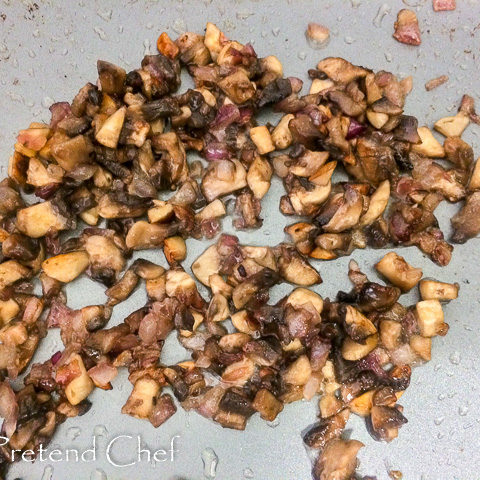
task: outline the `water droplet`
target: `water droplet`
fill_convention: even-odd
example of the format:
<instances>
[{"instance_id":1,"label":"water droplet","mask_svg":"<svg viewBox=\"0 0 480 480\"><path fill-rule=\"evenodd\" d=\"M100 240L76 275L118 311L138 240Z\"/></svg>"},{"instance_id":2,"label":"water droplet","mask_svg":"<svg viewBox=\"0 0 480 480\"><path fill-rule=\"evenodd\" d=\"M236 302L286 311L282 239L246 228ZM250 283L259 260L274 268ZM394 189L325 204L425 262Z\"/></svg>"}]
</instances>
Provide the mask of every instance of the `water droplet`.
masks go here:
<instances>
[{"instance_id":1,"label":"water droplet","mask_svg":"<svg viewBox=\"0 0 480 480\"><path fill-rule=\"evenodd\" d=\"M143 43L144 49L144 55L150 55L151 51L151 43L149 39L145 39Z\"/></svg>"},{"instance_id":2,"label":"water droplet","mask_svg":"<svg viewBox=\"0 0 480 480\"><path fill-rule=\"evenodd\" d=\"M215 452L212 448L207 448L203 450L201 455L204 467L203 472L205 479L212 479L216 477L216 470L218 463L218 457Z\"/></svg>"},{"instance_id":3,"label":"water droplet","mask_svg":"<svg viewBox=\"0 0 480 480\"><path fill-rule=\"evenodd\" d=\"M383 3L379 8L376 16L373 21L373 23L375 27L380 28L382 24L384 17L390 13L391 8L387 3Z\"/></svg>"},{"instance_id":4,"label":"water droplet","mask_svg":"<svg viewBox=\"0 0 480 480\"><path fill-rule=\"evenodd\" d=\"M302 51L299 51L297 55L300 60L305 60L307 55L306 56L306 52Z\"/></svg>"},{"instance_id":5,"label":"water droplet","mask_svg":"<svg viewBox=\"0 0 480 480\"><path fill-rule=\"evenodd\" d=\"M442 417L437 417L434 421L435 425L439 426L440 425L444 422L445 418L444 416L440 416Z\"/></svg>"},{"instance_id":6,"label":"water droplet","mask_svg":"<svg viewBox=\"0 0 480 480\"><path fill-rule=\"evenodd\" d=\"M108 431L106 427L103 425L96 425L94 428L94 436L105 437L108 435Z\"/></svg>"},{"instance_id":7,"label":"water droplet","mask_svg":"<svg viewBox=\"0 0 480 480\"><path fill-rule=\"evenodd\" d=\"M240 20L245 20L249 18L249 17L253 15L253 12L245 11L240 11L236 13L236 18Z\"/></svg>"},{"instance_id":8,"label":"water droplet","mask_svg":"<svg viewBox=\"0 0 480 480\"><path fill-rule=\"evenodd\" d=\"M44 470L42 475L41 480L52 480L53 470L52 466L48 465L47 465Z\"/></svg>"},{"instance_id":9,"label":"water droplet","mask_svg":"<svg viewBox=\"0 0 480 480\"><path fill-rule=\"evenodd\" d=\"M187 28L185 21L183 19L177 18L173 23L172 27L176 34L182 34L186 32Z\"/></svg>"},{"instance_id":10,"label":"water droplet","mask_svg":"<svg viewBox=\"0 0 480 480\"><path fill-rule=\"evenodd\" d=\"M107 476L105 472L104 471L100 469L96 469L92 474L90 477L90 480L107 480Z\"/></svg>"},{"instance_id":11,"label":"water droplet","mask_svg":"<svg viewBox=\"0 0 480 480\"><path fill-rule=\"evenodd\" d=\"M114 11L110 9L105 11L97 10L97 15L101 18L106 21L110 21L112 17L113 12Z\"/></svg>"},{"instance_id":12,"label":"water droplet","mask_svg":"<svg viewBox=\"0 0 480 480\"><path fill-rule=\"evenodd\" d=\"M33 37L38 38L40 35L40 31L37 29L35 29L32 33Z\"/></svg>"},{"instance_id":13,"label":"water droplet","mask_svg":"<svg viewBox=\"0 0 480 480\"><path fill-rule=\"evenodd\" d=\"M353 8L358 8L361 4L361 0L351 0L351 4Z\"/></svg>"},{"instance_id":14,"label":"water droplet","mask_svg":"<svg viewBox=\"0 0 480 480\"><path fill-rule=\"evenodd\" d=\"M456 351L452 353L449 358L450 362L454 365L458 365L459 364L461 359L460 354L460 353Z\"/></svg>"},{"instance_id":15,"label":"water droplet","mask_svg":"<svg viewBox=\"0 0 480 480\"><path fill-rule=\"evenodd\" d=\"M458 412L460 416L465 416L467 415L469 411L469 407L465 405L459 407Z\"/></svg>"},{"instance_id":16,"label":"water droplet","mask_svg":"<svg viewBox=\"0 0 480 480\"><path fill-rule=\"evenodd\" d=\"M243 472L243 477L246 479L250 479L254 478L254 473L252 469L248 468L245 468Z\"/></svg>"},{"instance_id":17,"label":"water droplet","mask_svg":"<svg viewBox=\"0 0 480 480\"><path fill-rule=\"evenodd\" d=\"M107 37L105 32L102 28L98 27L94 27L94 30L97 34L101 40L106 40Z\"/></svg>"},{"instance_id":18,"label":"water droplet","mask_svg":"<svg viewBox=\"0 0 480 480\"><path fill-rule=\"evenodd\" d=\"M278 36L280 32L280 28L278 27L276 27L272 29L272 34L276 37Z\"/></svg>"},{"instance_id":19,"label":"water droplet","mask_svg":"<svg viewBox=\"0 0 480 480\"><path fill-rule=\"evenodd\" d=\"M123 33L124 29L124 26L123 25L119 25L118 30L119 33Z\"/></svg>"},{"instance_id":20,"label":"water droplet","mask_svg":"<svg viewBox=\"0 0 480 480\"><path fill-rule=\"evenodd\" d=\"M426 0L402 0L405 5L412 7L419 7L425 4Z\"/></svg>"},{"instance_id":21,"label":"water droplet","mask_svg":"<svg viewBox=\"0 0 480 480\"><path fill-rule=\"evenodd\" d=\"M349 45L353 43L354 41L353 37L347 36L344 38L344 42Z\"/></svg>"},{"instance_id":22,"label":"water droplet","mask_svg":"<svg viewBox=\"0 0 480 480\"><path fill-rule=\"evenodd\" d=\"M389 52L385 52L385 58L388 63L390 63L392 61L393 57L391 53Z\"/></svg>"},{"instance_id":23,"label":"water droplet","mask_svg":"<svg viewBox=\"0 0 480 480\"><path fill-rule=\"evenodd\" d=\"M51 97L47 96L45 96L42 101L42 106L46 108L48 108L55 102Z\"/></svg>"},{"instance_id":24,"label":"water droplet","mask_svg":"<svg viewBox=\"0 0 480 480\"><path fill-rule=\"evenodd\" d=\"M442 393L443 394L439 394L438 396L438 400L443 401L446 397L446 395Z\"/></svg>"},{"instance_id":25,"label":"water droplet","mask_svg":"<svg viewBox=\"0 0 480 480\"><path fill-rule=\"evenodd\" d=\"M272 421L268 421L266 422L267 424L270 428L275 428L279 426L280 422L279 418L277 417Z\"/></svg>"},{"instance_id":26,"label":"water droplet","mask_svg":"<svg viewBox=\"0 0 480 480\"><path fill-rule=\"evenodd\" d=\"M440 439L442 439L445 435L444 433L440 432L437 434L437 438Z\"/></svg>"},{"instance_id":27,"label":"water droplet","mask_svg":"<svg viewBox=\"0 0 480 480\"><path fill-rule=\"evenodd\" d=\"M67 437L72 441L76 440L76 438L78 438L81 433L81 429L78 427L70 427L67 431Z\"/></svg>"}]
</instances>

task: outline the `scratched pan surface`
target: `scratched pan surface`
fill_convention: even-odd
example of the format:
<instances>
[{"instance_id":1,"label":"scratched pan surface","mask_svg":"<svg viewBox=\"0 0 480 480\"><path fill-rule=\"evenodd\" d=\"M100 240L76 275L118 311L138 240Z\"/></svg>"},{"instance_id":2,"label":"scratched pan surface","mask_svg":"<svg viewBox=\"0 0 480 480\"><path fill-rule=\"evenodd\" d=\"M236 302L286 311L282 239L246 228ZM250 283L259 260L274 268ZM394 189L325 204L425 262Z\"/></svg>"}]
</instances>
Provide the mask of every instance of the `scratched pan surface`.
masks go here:
<instances>
[{"instance_id":1,"label":"scratched pan surface","mask_svg":"<svg viewBox=\"0 0 480 480\"><path fill-rule=\"evenodd\" d=\"M138 65L145 51L154 50L156 37L164 29L174 37L186 29L201 32L207 21L216 22L231 38L253 43L259 55L275 54L282 60L286 74L306 79L306 69L314 67L320 57L335 55L375 69L386 69L401 75L413 75L415 87L407 102L407 111L428 125L455 110L464 91L479 99L477 64L480 6L476 1L459 0L456 12L433 13L430 0L378 1L245 1L137 1L133 0L71 1L38 1L0 0L0 147L2 178L18 130L32 121L49 121L48 105L53 101L70 100L84 83L96 79L96 61L99 57L119 64L128 69ZM218 455L217 479L225 480L252 478L263 480L309 480L311 464L300 437L301 431L315 420L316 402L287 405L277 426L269 426L254 416L244 432L226 430L193 413L178 412L166 425L156 431L150 424L119 414L131 388L124 374L119 375L111 392L96 391L91 397L94 405L88 414L62 425L52 445L81 450L90 447L94 433L99 434L97 463L54 462L20 463L12 468L8 479L38 480L45 473L44 480L104 478L96 469L102 469L109 479L204 479L201 452L211 447ZM425 275L461 284L461 300L444 307L451 328L447 337L435 339L433 361L414 371L412 385L402 399L409 422L402 428L399 439L388 445L375 442L367 435L362 421L355 417L349 425L352 436L367 444L360 454L361 472L386 479L390 468L401 470L407 480L473 480L480 469L480 415L476 403L479 393L479 260L478 239L456 248L450 266L440 269L412 247L401 252L409 262L423 267ZM153 449L169 447L171 437L178 435L175 459L159 463L142 462L126 468L113 467L103 452L108 441L122 434L141 437ZM264 225L259 231L238 234L243 242L273 245L283 240L286 219L278 212L278 200L283 188L275 181L263 203ZM423 34L422 46L415 48L396 43L391 36L396 12L408 3L417 11ZM349 288L346 276L348 257L318 265L325 282L314 289L324 296L334 295L337 290ZM75 307L104 302L102 290L86 278L68 286L69 303ZM314 50L307 45L304 33L307 22L316 20L332 28L331 43L322 50ZM126 302L115 308L112 325L145 302L145 293L140 289ZM126 464L134 461L135 445L126 439L114 449L113 461ZM56 332L50 332L35 360L44 361L61 346ZM354 257L373 277L372 264L381 257L382 251L355 252ZM165 348L164 362L184 359L185 355L171 337ZM423 86L425 81L442 74L450 75L449 83L427 94ZM189 240L187 266L205 247L206 243ZM439 215L441 226L449 233L449 218L456 209L446 204ZM478 127L472 125L464 136L478 151ZM147 258L165 264L162 252L148 252ZM277 299L289 290L286 285L275 290ZM233 231L228 219L223 230Z\"/></svg>"}]
</instances>

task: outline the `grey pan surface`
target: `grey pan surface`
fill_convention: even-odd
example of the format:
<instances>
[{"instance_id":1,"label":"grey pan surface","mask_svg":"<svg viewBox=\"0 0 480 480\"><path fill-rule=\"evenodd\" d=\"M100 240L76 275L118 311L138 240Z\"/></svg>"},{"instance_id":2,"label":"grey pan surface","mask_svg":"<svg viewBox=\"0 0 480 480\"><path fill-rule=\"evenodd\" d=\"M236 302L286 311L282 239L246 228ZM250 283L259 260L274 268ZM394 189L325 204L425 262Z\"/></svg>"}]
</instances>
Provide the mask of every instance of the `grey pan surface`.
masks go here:
<instances>
[{"instance_id":1,"label":"grey pan surface","mask_svg":"<svg viewBox=\"0 0 480 480\"><path fill-rule=\"evenodd\" d=\"M128 69L138 65L145 51L154 50L156 38L164 29L173 36L187 29L200 32L208 21L216 22L231 37L243 42L252 41L259 55L276 54L283 63L286 74L306 79L306 73L322 56L342 56L359 64L414 77L414 89L407 102L407 110L428 125L455 110L463 93L468 92L479 101L478 68L480 6L477 1L459 0L456 12L433 13L430 0L379 1L353 0L242 1L232 2L216 0L165 1L115 0L90 1L0 0L0 163L3 177L17 131L32 121L49 121L48 105L53 101L70 100L85 82L96 79L96 60L100 58L118 63ZM97 391L92 395L93 407L89 414L62 424L53 442L54 446L83 449L91 445L93 434L98 434L99 451L96 462L52 461L16 464L7 478L56 480L97 478L120 479L203 479L202 451L211 447L218 457L217 478L223 480L250 478L261 480L310 480L311 463L300 438L301 431L315 420L317 402L304 402L287 406L277 426L269 426L254 416L245 432L227 431L192 413L180 412L161 429L155 430L149 424L119 414L131 388L125 375L121 374L110 392ZM444 338L435 338L433 361L414 371L412 385L402 399L409 422L402 428L399 438L389 445L374 442L367 434L361 419L353 419L349 425L351 435L367 445L360 453L361 471L387 480L390 467L402 471L406 480L477 480L480 470L479 353L479 243L477 239L456 248L451 264L442 270L412 248L401 251L409 262L423 267L425 275L447 281L457 281L461 286L460 300L444 307L451 332ZM174 461L137 463L127 468L114 467L105 456L105 445L120 434L138 436L153 449L169 447L171 437L179 435ZM276 181L264 201L264 226L258 231L238 234L243 242L273 245L284 240L283 226L289 221L278 212L278 200L283 187ZM417 11L423 35L423 44L416 48L399 44L391 38L396 12L407 4ZM337 290L349 288L346 276L348 257L318 265L325 282L314 289L324 296L334 295ZM103 291L89 280L79 280L68 286L69 302L75 307L104 302ZM321 51L308 46L304 34L308 21L318 21L332 28L331 43ZM143 291L139 292L115 309L112 325L146 301ZM50 332L34 360L44 361L61 346L56 332ZM362 267L374 277L372 266L384 252L369 250L353 254ZM130 463L136 446L125 438L114 450L114 460ZM450 75L449 83L427 94L423 86L427 80L442 74ZM172 338L166 343L164 360L183 359L185 355ZM205 248L205 243L189 239L186 266ZM449 219L456 207L444 205L439 216L442 227L450 233ZM465 135L479 154L479 127L472 125ZM147 257L164 264L162 252L149 252ZM278 298L292 287L285 285L274 291ZM229 220L224 221L224 230L233 231Z\"/></svg>"}]
</instances>

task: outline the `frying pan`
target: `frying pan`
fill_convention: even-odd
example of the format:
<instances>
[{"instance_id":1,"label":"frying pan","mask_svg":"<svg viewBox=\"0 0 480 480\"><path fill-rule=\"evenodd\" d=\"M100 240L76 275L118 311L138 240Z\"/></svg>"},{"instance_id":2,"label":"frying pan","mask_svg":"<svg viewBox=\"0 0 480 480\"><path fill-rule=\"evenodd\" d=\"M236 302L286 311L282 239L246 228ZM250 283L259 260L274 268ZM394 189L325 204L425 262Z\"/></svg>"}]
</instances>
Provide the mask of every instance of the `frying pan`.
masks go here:
<instances>
[{"instance_id":1,"label":"frying pan","mask_svg":"<svg viewBox=\"0 0 480 480\"><path fill-rule=\"evenodd\" d=\"M174 37L186 30L201 32L207 21L215 22L229 36L245 43L250 40L261 57L274 53L283 63L285 74L307 79L306 72L325 56L341 56L357 64L414 78L414 89L407 101L407 112L418 117L421 124L432 125L435 120L455 111L464 92L479 100L478 69L480 6L477 0L459 0L456 12L434 13L430 0L394 0L387 2L371 0L278 0L274 1L170 0L35 1L1 0L0 5L0 145L2 178L18 131L33 121L49 121L48 105L54 101L71 99L83 84L96 78L96 60L100 58L116 63L128 69L138 65L145 52L154 51L156 38L164 30ZM61 425L51 448L84 450L91 447L93 435L97 435L97 462L54 461L20 462L11 469L8 478L65 480L69 478L167 480L212 478L213 473L221 480L252 478L262 480L310 480L311 462L301 440L301 432L316 419L316 401L287 405L278 422L269 426L254 415L243 433L224 429L198 415L180 411L158 431L147 422L119 414L131 390L124 372L114 381L114 390L93 392L93 409L86 415ZM435 337L432 362L414 370L412 384L401 401L409 423L402 428L398 439L387 445L371 440L360 418L351 418L347 433L367 445L360 453L360 472L387 479L389 469L401 470L407 480L475 480L480 470L480 417L477 401L480 392L479 279L480 254L477 238L465 245L456 246L451 263L445 268L438 267L413 247L400 252L413 265L422 267L425 276L460 284L460 299L445 306L446 321L451 325L447 337ZM237 233L243 243L274 245L284 240L283 228L289 221L278 211L278 201L284 187L276 180L263 202L264 223L261 229L250 233ZM413 8L417 13L422 31L422 45L417 48L399 44L392 37L393 23L400 8ZM325 283L313 288L325 298L350 287L346 276L349 257L317 264ZM113 466L105 454L106 445L120 435L132 436L116 443L112 452L114 463L131 463L135 460L137 435L151 450L168 449L174 436L177 453L163 462L147 461L145 453L140 462L122 468ZM103 291L87 278L68 284L67 293L72 308L104 302ZM311 20L331 28L331 42L319 51L309 46L303 33ZM141 288L132 297L115 309L110 325L117 323L146 300ZM353 257L372 278L376 278L372 266L385 253L378 250L355 251ZM56 331L50 331L33 361L45 361L61 344ZM162 359L166 362L185 359L185 352L169 337ZM438 216L443 231L451 233L449 219L458 207L442 204ZM208 243L189 239L186 267L201 253ZM429 93L424 90L425 81L443 74L449 75L448 83ZM471 125L463 137L478 151L479 126ZM144 257L165 264L162 252L150 251ZM284 285L274 289L274 301L292 288ZM224 231L233 232L230 219L224 220ZM212 464L217 456L219 462L215 473ZM209 471L204 472L202 453ZM416 292L407 299L416 302Z\"/></svg>"}]
</instances>

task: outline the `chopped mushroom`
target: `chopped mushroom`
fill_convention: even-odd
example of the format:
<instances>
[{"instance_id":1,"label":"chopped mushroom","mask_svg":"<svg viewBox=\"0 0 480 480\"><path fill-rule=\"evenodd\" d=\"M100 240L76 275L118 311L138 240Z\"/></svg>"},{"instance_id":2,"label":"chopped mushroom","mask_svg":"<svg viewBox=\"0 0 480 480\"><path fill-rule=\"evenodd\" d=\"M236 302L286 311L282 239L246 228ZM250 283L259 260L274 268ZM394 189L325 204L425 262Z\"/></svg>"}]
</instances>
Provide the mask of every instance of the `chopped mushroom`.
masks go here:
<instances>
[{"instance_id":1,"label":"chopped mushroom","mask_svg":"<svg viewBox=\"0 0 480 480\"><path fill-rule=\"evenodd\" d=\"M452 217L451 222L454 229L454 233L452 238L455 243L465 243L470 238L474 237L480 233L480 192L478 191L468 196L464 205L460 211Z\"/></svg>"},{"instance_id":2,"label":"chopped mushroom","mask_svg":"<svg viewBox=\"0 0 480 480\"><path fill-rule=\"evenodd\" d=\"M469 117L463 113L459 112L454 116L449 117L445 117L437 121L434 126L435 129L442 134L447 137L460 137L467 126L469 125L470 121Z\"/></svg>"},{"instance_id":3,"label":"chopped mushroom","mask_svg":"<svg viewBox=\"0 0 480 480\"><path fill-rule=\"evenodd\" d=\"M82 251L74 252L62 254L49 258L43 262L42 267L44 272L50 277L61 282L66 283L70 282L79 276L84 271L85 271L89 264L89 257L87 253Z\"/></svg>"},{"instance_id":4,"label":"chopped mushroom","mask_svg":"<svg viewBox=\"0 0 480 480\"><path fill-rule=\"evenodd\" d=\"M306 32L307 39L309 40L311 45L315 48L320 48L324 46L328 43L330 36L330 32L328 28L320 24L311 22L308 25Z\"/></svg>"},{"instance_id":5,"label":"chopped mushroom","mask_svg":"<svg viewBox=\"0 0 480 480\"><path fill-rule=\"evenodd\" d=\"M241 163L237 160L220 160L211 164L206 173L202 181L202 190L207 200L211 202L218 197L234 192L241 189L247 185L247 174L245 169Z\"/></svg>"},{"instance_id":6,"label":"chopped mushroom","mask_svg":"<svg viewBox=\"0 0 480 480\"><path fill-rule=\"evenodd\" d=\"M346 440L340 438L333 439L326 444L315 464L313 473L316 480L349 480L355 472L357 465L357 456L358 452L364 445L360 442L356 440Z\"/></svg>"},{"instance_id":7,"label":"chopped mushroom","mask_svg":"<svg viewBox=\"0 0 480 480\"><path fill-rule=\"evenodd\" d=\"M432 337L438 335L444 335L448 329L448 325L444 323L444 316L441 304L438 299L433 299L429 300L424 300L417 303L416 308L418 323L421 335L427 337Z\"/></svg>"},{"instance_id":8,"label":"chopped mushroom","mask_svg":"<svg viewBox=\"0 0 480 480\"><path fill-rule=\"evenodd\" d=\"M421 269L413 267L406 262L404 258L398 255L394 252L388 252L375 266L376 269L393 284L399 287L404 291L408 291L416 285L417 285L423 274Z\"/></svg>"},{"instance_id":9,"label":"chopped mushroom","mask_svg":"<svg viewBox=\"0 0 480 480\"><path fill-rule=\"evenodd\" d=\"M457 283L453 284L441 282L433 280L424 279L420 281L419 287L422 300L429 300L448 301L456 299L458 296L459 286Z\"/></svg>"}]
</instances>

